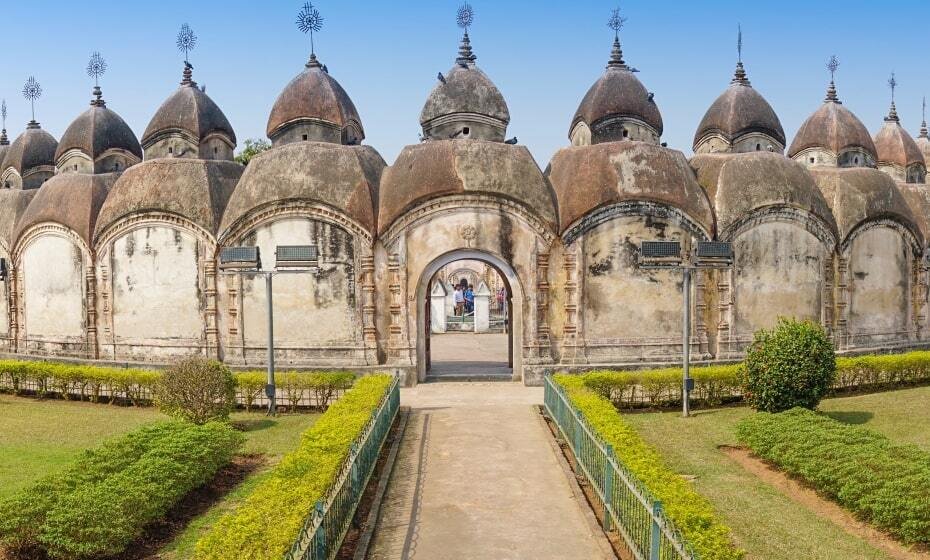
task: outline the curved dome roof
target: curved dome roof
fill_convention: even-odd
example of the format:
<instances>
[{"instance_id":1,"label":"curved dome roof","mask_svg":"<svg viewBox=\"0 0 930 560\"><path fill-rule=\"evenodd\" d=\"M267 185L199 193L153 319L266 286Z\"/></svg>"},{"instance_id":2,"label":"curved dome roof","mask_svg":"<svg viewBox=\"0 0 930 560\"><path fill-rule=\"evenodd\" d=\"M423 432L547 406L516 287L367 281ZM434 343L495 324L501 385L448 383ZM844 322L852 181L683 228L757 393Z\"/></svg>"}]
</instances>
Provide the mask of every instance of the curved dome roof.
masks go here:
<instances>
[{"instance_id":1,"label":"curved dome roof","mask_svg":"<svg viewBox=\"0 0 930 560\"><path fill-rule=\"evenodd\" d=\"M31 121L24 132L18 136L6 151L0 172L8 168L12 167L21 175L34 168L42 166L54 166L58 143L52 135L42 129L37 122Z\"/></svg>"},{"instance_id":2,"label":"curved dome roof","mask_svg":"<svg viewBox=\"0 0 930 560\"><path fill-rule=\"evenodd\" d=\"M227 136L232 144L236 144L236 138L232 127L224 114L212 99L198 87L196 82L192 80L190 68L186 68L180 87L162 103L151 120L141 140L143 147L150 146L161 133L178 130L185 132L201 142L210 134L217 133Z\"/></svg>"},{"instance_id":3,"label":"curved dome roof","mask_svg":"<svg viewBox=\"0 0 930 560\"><path fill-rule=\"evenodd\" d=\"M878 162L892 163L905 167L915 164L926 165L924 155L913 138L902 127L893 103L889 114L884 120L883 125L874 138L874 143Z\"/></svg>"},{"instance_id":4,"label":"curved dome roof","mask_svg":"<svg viewBox=\"0 0 930 560\"><path fill-rule=\"evenodd\" d=\"M424 126L433 121L444 116L461 113L474 113L492 118L506 126L510 120L509 110L503 96L491 80L475 64L476 58L472 52L467 31L463 38L456 65L444 75L443 79L432 90L421 112L420 124Z\"/></svg>"},{"instance_id":5,"label":"curved dome roof","mask_svg":"<svg viewBox=\"0 0 930 560\"><path fill-rule=\"evenodd\" d=\"M711 183L708 193L713 201L716 213L718 235L722 238L727 238L730 230L757 209L775 206L788 206L806 211L820 218L836 235L837 227L829 206L805 166L782 155L768 152L747 152L736 154L698 154L691 159L691 165L695 168L702 183Z\"/></svg>"},{"instance_id":6,"label":"curved dome roof","mask_svg":"<svg viewBox=\"0 0 930 560\"><path fill-rule=\"evenodd\" d=\"M133 154L141 160L143 156L140 144L135 134L125 121L115 112L106 107L105 102L99 98L91 102L91 107L75 119L65 132L58 144L56 155L56 161L69 150L77 149L87 155L91 160L95 160L109 150L114 149L119 149L127 151Z\"/></svg>"},{"instance_id":7,"label":"curved dome roof","mask_svg":"<svg viewBox=\"0 0 930 560\"><path fill-rule=\"evenodd\" d=\"M163 212L185 217L212 234L216 234L228 200L243 172L243 166L235 162L220 160L206 160L179 158L160 158L143 162L125 170L113 187L100 213L96 228L98 236L108 227L127 215L144 212Z\"/></svg>"},{"instance_id":8,"label":"curved dome roof","mask_svg":"<svg viewBox=\"0 0 930 560\"><path fill-rule=\"evenodd\" d=\"M303 71L298 75L282 90L274 104L267 123L267 135L271 137L284 126L305 119L313 119L330 123L340 128L352 125L357 127L364 139L364 134L360 117L350 97L342 87L322 66L313 55Z\"/></svg>"},{"instance_id":9,"label":"curved dome roof","mask_svg":"<svg viewBox=\"0 0 930 560\"><path fill-rule=\"evenodd\" d=\"M40 189L0 189L0 249L8 256L11 250L18 221Z\"/></svg>"},{"instance_id":10,"label":"curved dome roof","mask_svg":"<svg viewBox=\"0 0 930 560\"><path fill-rule=\"evenodd\" d=\"M911 210L923 235L925 240L930 240L930 191L925 184L896 182L897 185L908 206Z\"/></svg>"},{"instance_id":11,"label":"curved dome roof","mask_svg":"<svg viewBox=\"0 0 930 560\"><path fill-rule=\"evenodd\" d=\"M930 162L930 135L927 128L926 121L923 121L921 125L920 133L915 142L923 155L926 162ZM0 146L0 161L2 161L2 146Z\"/></svg>"},{"instance_id":12,"label":"curved dome roof","mask_svg":"<svg viewBox=\"0 0 930 560\"><path fill-rule=\"evenodd\" d=\"M627 201L656 202L679 209L712 236L714 231L714 214L707 196L697 181L694 172L681 152L644 142L609 142L587 146L561 148L553 157L548 174L557 196L560 215L560 233L591 211L606 205Z\"/></svg>"},{"instance_id":13,"label":"curved dome roof","mask_svg":"<svg viewBox=\"0 0 930 560\"><path fill-rule=\"evenodd\" d=\"M721 134L730 142L747 133L758 132L768 135L783 145L786 141L783 128L775 112L762 95L752 87L743 70L742 63L738 63L736 73L730 85L713 103L704 115L695 134L693 144L695 148L707 136L713 134Z\"/></svg>"},{"instance_id":14,"label":"curved dome roof","mask_svg":"<svg viewBox=\"0 0 930 560\"><path fill-rule=\"evenodd\" d=\"M802 124L792 142L788 152L789 157L793 157L805 149L818 147L828 149L836 155L849 148L861 148L874 157L876 156L876 148L868 131L861 121L838 100L832 81L825 102Z\"/></svg>"},{"instance_id":15,"label":"curved dome roof","mask_svg":"<svg viewBox=\"0 0 930 560\"><path fill-rule=\"evenodd\" d=\"M459 194L483 194L505 198L522 205L555 231L558 219L556 195L526 147L498 142L470 139L431 141L405 147L393 165L385 170L381 181L378 224L379 232L383 233L405 212L415 205L430 199Z\"/></svg>"},{"instance_id":16,"label":"curved dome roof","mask_svg":"<svg viewBox=\"0 0 930 560\"><path fill-rule=\"evenodd\" d=\"M10 143L8 138L6 128L0 130L0 172L2 172L5 168L3 164L5 156L9 149Z\"/></svg>"},{"instance_id":17,"label":"curved dome roof","mask_svg":"<svg viewBox=\"0 0 930 560\"><path fill-rule=\"evenodd\" d=\"M109 192L119 175L114 173L106 174L58 174L42 185L17 224L15 238L18 239L29 227L46 222L53 222L64 226L75 232L89 247L93 246L92 238L97 217Z\"/></svg>"},{"instance_id":18,"label":"curved dome roof","mask_svg":"<svg viewBox=\"0 0 930 560\"><path fill-rule=\"evenodd\" d=\"M860 224L869 220L891 217L909 227L915 234L922 246L923 241L917 221L893 179L884 172L870 168L813 168L809 170L822 193L835 218L842 242Z\"/></svg>"},{"instance_id":19,"label":"curved dome roof","mask_svg":"<svg viewBox=\"0 0 930 560\"><path fill-rule=\"evenodd\" d=\"M376 208L379 182L386 164L379 154L370 146L349 146L320 142L301 142L273 148L253 158L231 196L223 217L220 230L225 236L235 224L253 210L280 201L305 201L323 204L343 213L356 221L370 233L375 233Z\"/></svg>"},{"instance_id":20,"label":"curved dome roof","mask_svg":"<svg viewBox=\"0 0 930 560\"><path fill-rule=\"evenodd\" d=\"M651 95L635 75L632 69L623 61L619 40L615 39L611 59L604 74L591 86L578 108L571 124L569 134L581 120L590 126L602 119L613 116L622 116L634 118L644 122L654 129L660 137L663 131L663 123L661 115Z\"/></svg>"}]
</instances>

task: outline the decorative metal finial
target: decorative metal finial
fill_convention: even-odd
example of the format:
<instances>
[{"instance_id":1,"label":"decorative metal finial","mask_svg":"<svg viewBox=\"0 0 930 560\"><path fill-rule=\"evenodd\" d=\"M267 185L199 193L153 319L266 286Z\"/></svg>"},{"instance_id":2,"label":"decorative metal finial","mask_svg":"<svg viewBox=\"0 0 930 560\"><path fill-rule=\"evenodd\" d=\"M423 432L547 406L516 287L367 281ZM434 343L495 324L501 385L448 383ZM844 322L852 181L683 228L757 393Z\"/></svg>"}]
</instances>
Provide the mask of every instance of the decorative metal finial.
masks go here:
<instances>
[{"instance_id":1,"label":"decorative metal finial","mask_svg":"<svg viewBox=\"0 0 930 560\"><path fill-rule=\"evenodd\" d=\"M474 11L471 5L467 3L463 3L457 10L457 19L456 17L457 25L464 30L467 35L469 27L473 24L474 18Z\"/></svg>"},{"instance_id":2,"label":"decorative metal finial","mask_svg":"<svg viewBox=\"0 0 930 560\"><path fill-rule=\"evenodd\" d=\"M627 18L620 15L620 8L619 7L612 9L607 25L611 29L615 32L615 38L619 38L619 31L623 26L627 19Z\"/></svg>"},{"instance_id":3,"label":"decorative metal finial","mask_svg":"<svg viewBox=\"0 0 930 560\"><path fill-rule=\"evenodd\" d=\"M741 28L741 24L738 24L738 34L737 45L738 59L738 63L742 63L741 57L743 44Z\"/></svg>"},{"instance_id":4,"label":"decorative metal finial","mask_svg":"<svg viewBox=\"0 0 930 560\"><path fill-rule=\"evenodd\" d=\"M91 105L103 107L106 104L102 98L102 92L99 85L99 77L106 73L108 66L105 60L100 53L95 51L90 58L86 69L88 76L95 78L95 86L92 94L97 98L91 101Z\"/></svg>"},{"instance_id":5,"label":"decorative metal finial","mask_svg":"<svg viewBox=\"0 0 930 560\"><path fill-rule=\"evenodd\" d=\"M320 13L311 3L306 2L298 14L296 22L299 30L304 33L310 35L311 49L311 53L310 60L307 64L308 67L321 67L316 58L313 33L321 31L324 19Z\"/></svg>"},{"instance_id":6,"label":"decorative metal finial","mask_svg":"<svg viewBox=\"0 0 930 560\"><path fill-rule=\"evenodd\" d=\"M464 30L462 41L460 42L459 54L456 60L457 64L465 68L474 63L477 59L472 50L468 33L468 29L474 23L474 11L471 5L466 2L458 8L456 17L457 25Z\"/></svg>"},{"instance_id":7,"label":"decorative metal finial","mask_svg":"<svg viewBox=\"0 0 930 560\"><path fill-rule=\"evenodd\" d=\"M897 122L899 118L896 111L895 102L895 90L898 83L895 77L895 73L892 71L891 75L887 83L891 91L891 103L888 116L884 119L887 121L893 121Z\"/></svg>"},{"instance_id":8,"label":"decorative metal finial","mask_svg":"<svg viewBox=\"0 0 930 560\"><path fill-rule=\"evenodd\" d=\"M928 130L926 120L926 99L925 95L922 99L922 119L920 131L919 136L921 138L930 138L930 135L928 135Z\"/></svg>"},{"instance_id":9,"label":"decorative metal finial","mask_svg":"<svg viewBox=\"0 0 930 560\"><path fill-rule=\"evenodd\" d=\"M840 103L835 86L835 73L838 68L840 63L836 55L831 55L826 66L830 72L831 78L825 101Z\"/></svg>"},{"instance_id":10,"label":"decorative metal finial","mask_svg":"<svg viewBox=\"0 0 930 560\"><path fill-rule=\"evenodd\" d=\"M185 53L185 64L189 66L189 53L196 47L197 41L197 37L189 25L186 23L181 26L176 41L177 48Z\"/></svg>"},{"instance_id":11,"label":"decorative metal finial","mask_svg":"<svg viewBox=\"0 0 930 560\"><path fill-rule=\"evenodd\" d=\"M607 67L608 68L628 69L628 66L624 63L619 36L619 31L624 25L627 20L627 18L620 15L620 7L613 9L607 23L608 27L613 30L615 35L610 58Z\"/></svg>"},{"instance_id":12,"label":"decorative metal finial","mask_svg":"<svg viewBox=\"0 0 930 560\"><path fill-rule=\"evenodd\" d=\"M26 82L23 89L23 94L26 99L30 100L32 111L32 120L30 121L30 125L36 122L35 119L34 104L36 99L40 98L42 94L42 88L38 81L31 75Z\"/></svg>"},{"instance_id":13,"label":"decorative metal finial","mask_svg":"<svg viewBox=\"0 0 930 560\"><path fill-rule=\"evenodd\" d=\"M7 137L6 127L7 109L6 102L4 98L0 103L0 117L2 117L2 130L0 130L0 145L9 145L9 141Z\"/></svg>"}]
</instances>

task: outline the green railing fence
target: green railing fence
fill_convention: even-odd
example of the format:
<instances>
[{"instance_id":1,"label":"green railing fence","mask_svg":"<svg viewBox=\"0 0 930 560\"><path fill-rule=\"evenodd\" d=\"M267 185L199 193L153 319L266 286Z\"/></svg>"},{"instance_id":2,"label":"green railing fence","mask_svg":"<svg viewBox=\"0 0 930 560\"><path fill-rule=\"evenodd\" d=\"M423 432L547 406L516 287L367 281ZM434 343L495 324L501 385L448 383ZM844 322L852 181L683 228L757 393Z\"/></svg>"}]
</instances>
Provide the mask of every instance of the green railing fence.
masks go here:
<instances>
[{"instance_id":1,"label":"green railing fence","mask_svg":"<svg viewBox=\"0 0 930 560\"><path fill-rule=\"evenodd\" d=\"M545 409L572 450L577 467L583 472L600 503L604 530L609 531L615 528L622 538L623 544L629 553L638 560L698 560L698 555L694 552L664 513L661 505L624 465L617 458L611 446L600 439L581 414L572 405L563 389L548 375L545 379Z\"/></svg>"},{"instance_id":2,"label":"green railing fence","mask_svg":"<svg viewBox=\"0 0 930 560\"><path fill-rule=\"evenodd\" d=\"M400 403L399 380L395 377L378 407L372 416L366 428L353 444L352 449L344 464L340 475L322 499L316 503L314 510L309 513L299 534L286 556L286 560L332 560L336 555L349 528L362 495L373 472L380 452L398 412Z\"/></svg>"}]
</instances>

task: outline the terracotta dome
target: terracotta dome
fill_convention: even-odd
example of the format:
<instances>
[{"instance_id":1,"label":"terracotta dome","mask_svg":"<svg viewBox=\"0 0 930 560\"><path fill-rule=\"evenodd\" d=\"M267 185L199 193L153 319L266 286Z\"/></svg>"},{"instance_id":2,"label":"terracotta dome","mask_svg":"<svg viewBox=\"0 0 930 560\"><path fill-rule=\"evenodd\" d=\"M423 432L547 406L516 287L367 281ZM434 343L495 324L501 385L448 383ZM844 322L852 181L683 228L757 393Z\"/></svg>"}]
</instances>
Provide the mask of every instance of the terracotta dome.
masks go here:
<instances>
[{"instance_id":1,"label":"terracotta dome","mask_svg":"<svg viewBox=\"0 0 930 560\"><path fill-rule=\"evenodd\" d=\"M43 184L17 223L15 239L19 238L29 227L46 222L53 222L64 226L75 232L89 247L93 246L93 234L98 215L112 187L120 175L113 173L107 174L60 174L53 177Z\"/></svg>"},{"instance_id":2,"label":"terracotta dome","mask_svg":"<svg viewBox=\"0 0 930 560\"><path fill-rule=\"evenodd\" d=\"M37 122L31 121L26 130L16 138L6 151L0 172L11 167L22 176L34 168L46 166L55 167L55 156L58 143L52 135L42 129Z\"/></svg>"},{"instance_id":3,"label":"terracotta dome","mask_svg":"<svg viewBox=\"0 0 930 560\"><path fill-rule=\"evenodd\" d=\"M711 135L722 135L730 145L742 136L752 133L762 133L777 141L783 147L786 143L784 131L779 119L770 105L758 91L752 87L742 67L742 63L738 63L735 75L730 85L713 103L704 115L695 134L693 146L696 151L701 142Z\"/></svg>"},{"instance_id":4,"label":"terracotta dome","mask_svg":"<svg viewBox=\"0 0 930 560\"><path fill-rule=\"evenodd\" d=\"M285 128L303 122L322 122L342 131L349 129L349 143L357 143L364 139L364 132L358 112L350 97L338 82L331 76L326 68L312 55L304 70L289 83L279 95L271 111L267 125L267 135L274 140Z\"/></svg>"},{"instance_id":5,"label":"terracotta dome","mask_svg":"<svg viewBox=\"0 0 930 560\"><path fill-rule=\"evenodd\" d=\"M838 155L844 151L853 148L858 148L863 150L874 158L876 157L876 148L868 131L862 122L840 102L836 95L835 87L831 81L826 100L800 127L788 151L789 158L808 148L823 148Z\"/></svg>"},{"instance_id":6,"label":"terracotta dome","mask_svg":"<svg viewBox=\"0 0 930 560\"><path fill-rule=\"evenodd\" d=\"M930 161L930 133L929 135L926 121L922 121L919 134L915 141L916 144L920 150L924 157L925 162ZM0 161L2 161L2 146L0 146Z\"/></svg>"},{"instance_id":7,"label":"terracotta dome","mask_svg":"<svg viewBox=\"0 0 930 560\"><path fill-rule=\"evenodd\" d=\"M661 136L663 129L663 122L659 110L650 94L636 76L633 70L623 60L619 40L615 39L612 55L605 72L590 88L577 109L570 128L569 135L581 121L593 129L601 122L612 117L621 117L632 118L643 122L651 128L657 136Z\"/></svg>"},{"instance_id":8,"label":"terracotta dome","mask_svg":"<svg viewBox=\"0 0 930 560\"><path fill-rule=\"evenodd\" d=\"M64 154L71 150L78 150L88 156L91 160L95 160L110 150L123 150L132 154L141 160L143 156L140 144L135 134L125 121L115 112L108 108L102 98L98 98L91 102L91 107L74 120L65 132L58 144L55 158L57 162Z\"/></svg>"},{"instance_id":9,"label":"terracotta dome","mask_svg":"<svg viewBox=\"0 0 930 560\"><path fill-rule=\"evenodd\" d=\"M170 132L180 132L190 137L198 144L210 135L215 133L226 137L232 145L236 145L236 137L232 127L224 114L216 104L191 78L190 68L186 68L184 77L179 88L159 107L146 129L141 141L143 149L157 141L162 134Z\"/></svg>"},{"instance_id":10,"label":"terracotta dome","mask_svg":"<svg viewBox=\"0 0 930 560\"><path fill-rule=\"evenodd\" d=\"M901 125L893 102L888 117L885 117L883 125L874 138L874 142L878 162L895 164L905 168L917 164L925 166L924 155L914 139L907 133Z\"/></svg>"}]
</instances>

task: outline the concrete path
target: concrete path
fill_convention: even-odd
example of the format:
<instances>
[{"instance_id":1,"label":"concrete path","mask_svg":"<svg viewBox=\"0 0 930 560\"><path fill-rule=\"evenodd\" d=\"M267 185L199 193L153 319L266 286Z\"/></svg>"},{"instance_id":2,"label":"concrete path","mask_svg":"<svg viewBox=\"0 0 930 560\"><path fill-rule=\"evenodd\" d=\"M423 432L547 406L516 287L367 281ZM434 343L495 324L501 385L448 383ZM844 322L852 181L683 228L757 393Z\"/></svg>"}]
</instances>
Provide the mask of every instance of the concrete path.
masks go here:
<instances>
[{"instance_id":1,"label":"concrete path","mask_svg":"<svg viewBox=\"0 0 930 560\"><path fill-rule=\"evenodd\" d=\"M512 369L507 365L508 353L508 335L501 333L446 333L431 335L431 368L427 374L430 379L456 378L469 377L485 379L494 378L509 380L512 376Z\"/></svg>"},{"instance_id":2,"label":"concrete path","mask_svg":"<svg viewBox=\"0 0 930 560\"><path fill-rule=\"evenodd\" d=\"M550 434L533 405L542 403L542 389L507 383L430 383L402 391L402 404L411 406L411 413L368 558L380 560L546 559L573 560L614 559L582 496L576 496L567 473L562 469Z\"/></svg>"}]
</instances>

